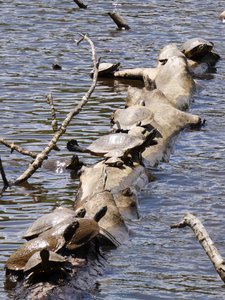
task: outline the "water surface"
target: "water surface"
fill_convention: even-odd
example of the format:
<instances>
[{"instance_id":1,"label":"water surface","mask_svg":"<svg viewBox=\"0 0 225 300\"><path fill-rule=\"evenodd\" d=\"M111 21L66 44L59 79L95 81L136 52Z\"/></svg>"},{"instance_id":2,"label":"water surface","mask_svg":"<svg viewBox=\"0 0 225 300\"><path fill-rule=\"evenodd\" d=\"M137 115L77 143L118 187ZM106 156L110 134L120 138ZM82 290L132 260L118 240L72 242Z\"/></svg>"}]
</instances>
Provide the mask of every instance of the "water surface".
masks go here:
<instances>
[{"instance_id":1,"label":"water surface","mask_svg":"<svg viewBox=\"0 0 225 300\"><path fill-rule=\"evenodd\" d=\"M94 299L223 299L224 286L190 229L170 230L169 225L180 220L187 210L199 215L222 254L225 255L224 224L224 205L225 186L224 182L225 158L224 150L225 110L224 82L225 76L224 54L225 42L223 37L224 25L218 21L218 14L224 10L223 1L134 1L86 1L88 10L79 10L73 1L58 0L44 1L7 1L0 1L0 13L1 44L0 42L1 80L1 123L0 136L34 151L40 151L48 142L52 133L50 111L45 96L51 91L53 95L59 121L62 121L73 105L77 103L90 86L89 73L92 67L89 45L84 43L77 47L74 41L78 36L78 32L88 33L95 43L97 54L104 61L121 62L122 67L152 67L156 65L157 54L162 47L171 42L181 44L189 38L200 36L214 42L216 50L223 56L217 67L217 72L212 75L209 80L198 80L202 88L196 95L190 111L207 120L207 126L200 131L185 131L178 138L175 150L169 163L164 163L152 171L157 179L143 189L139 195L140 220L129 220L128 225L131 231L131 240L118 249L107 254L110 266L104 277L98 279L99 284ZM50 211L59 204L71 207L78 187L78 181L67 173L59 174L42 169L36 172L26 187L13 187L0 196L0 299L11 299L15 295L5 284L4 264L8 257L24 241L20 238L34 219ZM76 138L81 144L86 145L100 135L110 131L109 117L116 108L123 106L127 85L117 82L99 81L93 96L80 115L75 117L67 131L58 144L61 149L59 153L53 152L49 158L70 156L64 145L71 138ZM15 153L11 154L6 147L0 146L1 156L9 179L14 179L24 171L30 159ZM121 13L131 27L131 31L119 31L106 13L115 9ZM62 71L52 71L52 63L62 64ZM87 163L94 163L96 159L88 155L81 158Z\"/></svg>"}]
</instances>

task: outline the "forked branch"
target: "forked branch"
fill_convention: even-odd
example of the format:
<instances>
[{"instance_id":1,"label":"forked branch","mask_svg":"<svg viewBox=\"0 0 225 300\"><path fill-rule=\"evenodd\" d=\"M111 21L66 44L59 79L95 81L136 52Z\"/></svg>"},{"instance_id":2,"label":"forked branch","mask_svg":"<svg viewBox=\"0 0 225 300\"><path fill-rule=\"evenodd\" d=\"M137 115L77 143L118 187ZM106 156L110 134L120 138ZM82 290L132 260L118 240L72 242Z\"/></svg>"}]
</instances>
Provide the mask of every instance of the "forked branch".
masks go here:
<instances>
[{"instance_id":1,"label":"forked branch","mask_svg":"<svg viewBox=\"0 0 225 300\"><path fill-rule=\"evenodd\" d=\"M28 180L35 172L38 168L40 168L43 162L48 156L52 149L56 148L56 144L61 136L65 133L67 127L70 123L73 117L79 113L83 107L87 102L95 88L97 82L98 72L98 61L97 61L95 49L94 44L90 38L86 35L81 35L82 37L79 43L83 40L85 40L90 44L92 53L92 57L94 74L92 79L92 83L89 89L82 98L76 107L71 110L67 115L60 127L54 134L52 138L46 147L41 153L37 154L34 160L25 171L22 175L21 175L15 180L14 184L20 184Z\"/></svg>"}]
</instances>

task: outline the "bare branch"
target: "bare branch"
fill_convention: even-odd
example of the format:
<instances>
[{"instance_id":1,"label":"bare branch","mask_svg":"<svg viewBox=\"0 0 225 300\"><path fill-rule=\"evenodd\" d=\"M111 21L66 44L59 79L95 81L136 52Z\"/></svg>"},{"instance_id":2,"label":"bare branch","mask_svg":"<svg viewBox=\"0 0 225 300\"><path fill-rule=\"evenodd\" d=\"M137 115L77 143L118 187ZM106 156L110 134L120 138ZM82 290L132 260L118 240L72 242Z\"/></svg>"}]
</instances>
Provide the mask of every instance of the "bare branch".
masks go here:
<instances>
[{"instance_id":1,"label":"bare branch","mask_svg":"<svg viewBox=\"0 0 225 300\"><path fill-rule=\"evenodd\" d=\"M191 213L187 213L184 217L182 221L180 223L173 225L171 225L171 228L179 228L183 227L188 226L192 229L196 237L208 256L213 264L217 272L223 281L224 283L225 281L225 262L210 237L208 233L199 219L192 214Z\"/></svg>"},{"instance_id":2,"label":"bare branch","mask_svg":"<svg viewBox=\"0 0 225 300\"><path fill-rule=\"evenodd\" d=\"M92 53L92 59L93 63L94 73L92 80L92 83L89 89L82 98L78 105L70 111L62 123L58 131L56 132L47 146L40 154L38 154L34 161L30 164L26 171L20 176L17 178L14 184L19 184L29 179L42 164L43 160L46 158L53 148L55 148L56 144L61 136L65 133L67 127L70 123L73 117L79 113L88 100L94 90L97 83L98 71L98 64L94 45L91 39L86 35L82 35L82 38L88 42L90 44Z\"/></svg>"},{"instance_id":3,"label":"bare branch","mask_svg":"<svg viewBox=\"0 0 225 300\"><path fill-rule=\"evenodd\" d=\"M0 138L0 143L1 143L10 148L11 149L11 153L15 150L20 153L24 155L31 156L29 157L36 158L37 156L39 154L31 151L26 150L23 148L15 144L14 142L10 143L5 140L2 138Z\"/></svg>"},{"instance_id":4,"label":"bare branch","mask_svg":"<svg viewBox=\"0 0 225 300\"><path fill-rule=\"evenodd\" d=\"M57 121L55 109L53 99L52 93L49 93L47 96L47 102L50 106L51 110L52 121L51 125L52 125L53 132L56 132L58 129L58 123Z\"/></svg>"}]
</instances>

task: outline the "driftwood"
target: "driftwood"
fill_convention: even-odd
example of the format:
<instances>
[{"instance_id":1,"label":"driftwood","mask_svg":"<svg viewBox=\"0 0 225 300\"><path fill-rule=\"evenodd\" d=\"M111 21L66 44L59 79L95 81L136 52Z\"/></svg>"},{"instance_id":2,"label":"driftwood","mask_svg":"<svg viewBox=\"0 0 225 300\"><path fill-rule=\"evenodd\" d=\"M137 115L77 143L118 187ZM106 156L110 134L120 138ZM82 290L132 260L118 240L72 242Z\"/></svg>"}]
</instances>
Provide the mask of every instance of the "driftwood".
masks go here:
<instances>
[{"instance_id":1,"label":"driftwood","mask_svg":"<svg viewBox=\"0 0 225 300\"><path fill-rule=\"evenodd\" d=\"M29 151L17 145L13 142L11 143L2 138L0 138L0 143L11 149L11 154L14 150L24 155L31 156L29 157L36 158L37 156L39 154L31 151Z\"/></svg>"},{"instance_id":2,"label":"driftwood","mask_svg":"<svg viewBox=\"0 0 225 300\"><path fill-rule=\"evenodd\" d=\"M120 30L122 29L129 30L130 28L129 26L122 17L119 13L115 12L109 12L108 14L112 19Z\"/></svg>"},{"instance_id":3,"label":"driftwood","mask_svg":"<svg viewBox=\"0 0 225 300\"><path fill-rule=\"evenodd\" d=\"M81 35L82 37L77 43L78 45L81 41L86 40L90 44L92 53L93 68L94 72L91 85L89 89L82 98L78 105L70 111L64 120L59 128L54 134L51 140L46 147L41 153L35 155L34 160L28 167L23 174L20 175L12 184L18 185L26 181L35 173L38 168L40 168L43 162L48 156L51 151L56 148L56 144L61 136L66 132L66 128L70 123L73 117L79 113L83 107L87 102L95 88L97 82L98 72L98 62L96 56L95 48L93 43L91 39L86 35ZM12 146L9 148L15 148L18 152L19 147ZM51 97L47 97L52 101ZM5 142L2 138L1 142ZM31 154L26 154L29 155Z\"/></svg>"},{"instance_id":4,"label":"driftwood","mask_svg":"<svg viewBox=\"0 0 225 300\"><path fill-rule=\"evenodd\" d=\"M208 233L199 219L192 214L191 213L187 213L184 217L182 221L177 224L174 224L169 227L174 228L182 228L188 226L193 230L195 237L196 237L208 256L215 268L221 279L225 282L225 262L210 237Z\"/></svg>"}]
</instances>

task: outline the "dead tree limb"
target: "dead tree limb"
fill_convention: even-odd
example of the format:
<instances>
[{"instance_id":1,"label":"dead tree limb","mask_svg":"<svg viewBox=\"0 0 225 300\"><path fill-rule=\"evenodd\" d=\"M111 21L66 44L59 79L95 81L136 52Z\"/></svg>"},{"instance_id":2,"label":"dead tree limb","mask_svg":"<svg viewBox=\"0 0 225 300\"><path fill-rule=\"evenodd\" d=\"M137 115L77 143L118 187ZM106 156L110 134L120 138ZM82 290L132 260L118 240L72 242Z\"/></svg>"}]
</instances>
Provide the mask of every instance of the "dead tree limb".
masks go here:
<instances>
[{"instance_id":1,"label":"dead tree limb","mask_svg":"<svg viewBox=\"0 0 225 300\"><path fill-rule=\"evenodd\" d=\"M224 283L225 281L225 262L210 237L200 220L192 214L191 213L187 213L181 222L170 226L172 228L182 228L188 226L192 229L196 237L208 256L213 264L217 272L223 281Z\"/></svg>"},{"instance_id":2,"label":"dead tree limb","mask_svg":"<svg viewBox=\"0 0 225 300\"><path fill-rule=\"evenodd\" d=\"M74 1L78 6L79 8L86 9L87 7L87 5L86 5L79 0L74 0Z\"/></svg>"},{"instance_id":3,"label":"dead tree limb","mask_svg":"<svg viewBox=\"0 0 225 300\"><path fill-rule=\"evenodd\" d=\"M92 53L92 59L93 63L94 75L92 79L92 83L89 89L82 98L76 107L74 108L69 112L64 120L61 125L58 131L56 132L55 133L45 149L39 154L38 154L34 160L25 171L22 175L21 175L15 180L14 184L20 184L28 180L35 172L38 168L40 168L43 162L51 151L51 150L55 148L56 144L61 136L66 132L66 128L70 123L73 117L79 113L83 107L87 102L91 95L94 90L97 83L98 71L98 61L97 61L95 49L94 44L90 38L86 35L80 35L83 37L79 40L78 45L81 41L85 40L90 44Z\"/></svg>"},{"instance_id":4,"label":"dead tree limb","mask_svg":"<svg viewBox=\"0 0 225 300\"><path fill-rule=\"evenodd\" d=\"M4 190L8 188L10 186L5 174L5 173L2 163L1 156L0 159L0 170L3 182L4 188L3 186L3 190Z\"/></svg>"},{"instance_id":5,"label":"dead tree limb","mask_svg":"<svg viewBox=\"0 0 225 300\"><path fill-rule=\"evenodd\" d=\"M24 155L26 155L32 157L32 158L36 158L36 157L38 153L37 153L30 151L27 150L15 144L14 142L10 143L5 140L6 139L0 138L0 143L1 143L10 148L11 149L11 153L15 150L20 153Z\"/></svg>"},{"instance_id":6,"label":"dead tree limb","mask_svg":"<svg viewBox=\"0 0 225 300\"><path fill-rule=\"evenodd\" d=\"M108 14L112 19L120 30L122 29L129 30L130 28L129 26L125 21L120 15L119 13L115 12L109 12Z\"/></svg>"},{"instance_id":7,"label":"dead tree limb","mask_svg":"<svg viewBox=\"0 0 225 300\"><path fill-rule=\"evenodd\" d=\"M55 107L54 105L52 93L49 93L47 96L47 102L50 106L51 110L52 121L51 125L52 125L53 132L56 132L58 129L58 124L56 116Z\"/></svg>"}]
</instances>

